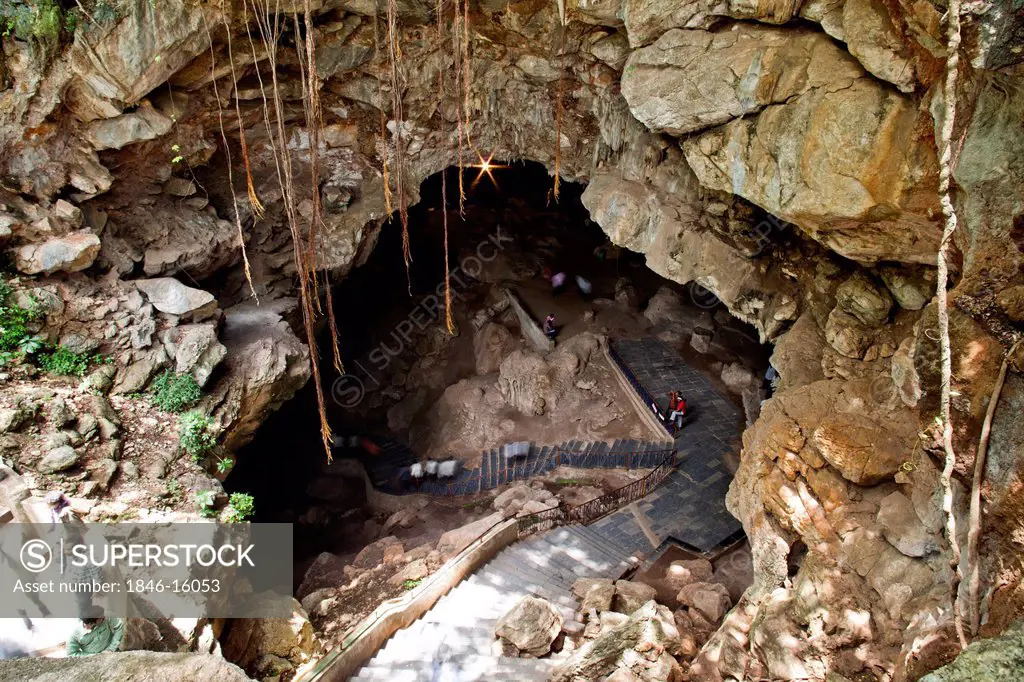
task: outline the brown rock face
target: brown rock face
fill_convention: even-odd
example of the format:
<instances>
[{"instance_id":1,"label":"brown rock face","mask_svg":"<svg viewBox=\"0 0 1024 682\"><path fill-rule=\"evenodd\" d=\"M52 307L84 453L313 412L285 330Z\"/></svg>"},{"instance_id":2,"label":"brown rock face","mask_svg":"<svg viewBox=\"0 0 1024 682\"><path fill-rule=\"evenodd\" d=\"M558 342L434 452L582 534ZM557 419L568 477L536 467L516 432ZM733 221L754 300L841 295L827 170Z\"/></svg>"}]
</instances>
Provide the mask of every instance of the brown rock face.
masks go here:
<instances>
[{"instance_id":1,"label":"brown rock face","mask_svg":"<svg viewBox=\"0 0 1024 682\"><path fill-rule=\"evenodd\" d=\"M933 261L939 233L935 212L936 160L920 116L913 102L863 77L848 87L831 91L825 87L803 94L782 106L769 108L755 119L735 120L718 129L684 141L686 158L703 184L721 191L731 191L802 227L810 236L843 256L868 263L884 260L925 264ZM814 178L804 177L803 168L815 168ZM870 118L860 114L870 110Z\"/></svg>"},{"instance_id":2,"label":"brown rock face","mask_svg":"<svg viewBox=\"0 0 1024 682\"><path fill-rule=\"evenodd\" d=\"M856 61L821 33L808 30L779 29L753 24L735 24L725 30L710 32L702 30L674 30L666 32L652 45L634 51L627 60L622 79L622 92L634 116L653 131L679 135L722 124L818 88L840 89L847 87L864 73Z\"/></svg>"}]
</instances>

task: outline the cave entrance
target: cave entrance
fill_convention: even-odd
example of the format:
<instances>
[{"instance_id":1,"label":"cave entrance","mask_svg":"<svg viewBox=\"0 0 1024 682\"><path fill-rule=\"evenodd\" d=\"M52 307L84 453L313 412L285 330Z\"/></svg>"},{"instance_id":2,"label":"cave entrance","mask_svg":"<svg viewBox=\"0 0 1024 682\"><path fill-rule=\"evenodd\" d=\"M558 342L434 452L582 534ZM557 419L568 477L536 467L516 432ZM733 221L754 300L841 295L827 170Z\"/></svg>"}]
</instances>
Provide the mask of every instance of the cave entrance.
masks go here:
<instances>
[{"instance_id":1,"label":"cave entrance","mask_svg":"<svg viewBox=\"0 0 1024 682\"><path fill-rule=\"evenodd\" d=\"M458 200L459 170L451 167L424 180L418 203L409 209L410 268L403 261L402 230L396 218L380 226L375 246L333 291L345 375L334 371L326 328L320 337L321 363L332 428L339 439L334 465L326 466L319 436L315 395L311 384L266 421L224 484L230 490L246 490L257 498L256 520L296 522L296 577L317 553L327 551L349 558L383 534L396 534L412 547L491 511L488 499L437 498L429 509L430 523L411 522L405 527L387 525L394 512L360 479L361 469L348 444L368 435L379 448L396 444L440 460L451 452L469 467L483 449L521 440L556 443L586 436L610 440L646 437L629 412L627 400L594 365L594 374L580 374L547 413L526 415L509 405L495 404L500 361L515 349L530 350L514 313L487 313L511 289L537 322L554 313L561 346L587 333L619 338L652 336L667 339L688 363L709 375L725 395L729 389L720 379L723 367L735 364L760 377L767 364L767 349L757 341L757 334L701 292L667 281L646 267L644 256L614 247L580 202L583 185L563 182L559 201L553 201L551 178L539 163L497 163L490 174L473 167L462 171L466 197L461 215ZM611 469L609 475L568 476L550 485L556 491L582 489L573 504L630 482L630 476ZM444 221L442 181L447 189L448 250L455 336L447 334L444 317ZM694 350L688 328L716 327L714 349ZM483 344L478 340L481 316L505 330ZM548 274L566 273L564 291L554 292Z\"/></svg>"}]
</instances>

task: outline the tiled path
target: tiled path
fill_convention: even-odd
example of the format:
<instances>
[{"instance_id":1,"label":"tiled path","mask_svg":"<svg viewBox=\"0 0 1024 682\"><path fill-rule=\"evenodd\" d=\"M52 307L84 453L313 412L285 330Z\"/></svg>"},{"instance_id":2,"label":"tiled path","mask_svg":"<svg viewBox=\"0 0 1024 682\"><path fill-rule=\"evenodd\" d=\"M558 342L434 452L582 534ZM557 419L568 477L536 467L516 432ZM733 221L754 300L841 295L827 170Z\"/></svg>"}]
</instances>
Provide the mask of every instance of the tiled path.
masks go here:
<instances>
[{"instance_id":1,"label":"tiled path","mask_svg":"<svg viewBox=\"0 0 1024 682\"><path fill-rule=\"evenodd\" d=\"M635 513L640 512L659 543L671 538L702 552L708 552L742 531L741 524L725 508L725 497L732 475L726 464L727 454L739 452L742 420L741 410L717 391L706 377L685 363L677 353L660 341L649 339L614 341L614 349L649 395L654 396L663 412L667 404L669 391L678 390L686 400L690 411L688 422L676 437L679 464L676 469L657 489L635 504L635 509L624 509L600 520L591 527L600 531L619 546L648 555L655 548L637 521Z\"/></svg>"}]
</instances>

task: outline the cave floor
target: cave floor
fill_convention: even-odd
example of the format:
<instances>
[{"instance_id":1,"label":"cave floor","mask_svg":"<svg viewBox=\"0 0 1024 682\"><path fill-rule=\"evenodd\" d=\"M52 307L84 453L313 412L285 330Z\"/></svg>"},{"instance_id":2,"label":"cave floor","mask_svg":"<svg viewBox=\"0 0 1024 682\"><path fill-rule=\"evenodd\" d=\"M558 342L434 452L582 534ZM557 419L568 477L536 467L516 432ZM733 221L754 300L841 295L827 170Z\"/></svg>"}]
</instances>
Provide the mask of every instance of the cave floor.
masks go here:
<instances>
[{"instance_id":1,"label":"cave floor","mask_svg":"<svg viewBox=\"0 0 1024 682\"><path fill-rule=\"evenodd\" d=\"M743 526L726 510L725 499L741 444L742 412L727 398L721 394L703 374L685 362L671 347L655 338L618 340L613 344L617 352L649 394L656 397L663 410L670 390L679 391L686 400L691 413L688 422L676 436L677 467L660 486L641 500L599 521L593 526L617 544L638 554L647 555L669 539L706 555L739 537Z\"/></svg>"}]
</instances>

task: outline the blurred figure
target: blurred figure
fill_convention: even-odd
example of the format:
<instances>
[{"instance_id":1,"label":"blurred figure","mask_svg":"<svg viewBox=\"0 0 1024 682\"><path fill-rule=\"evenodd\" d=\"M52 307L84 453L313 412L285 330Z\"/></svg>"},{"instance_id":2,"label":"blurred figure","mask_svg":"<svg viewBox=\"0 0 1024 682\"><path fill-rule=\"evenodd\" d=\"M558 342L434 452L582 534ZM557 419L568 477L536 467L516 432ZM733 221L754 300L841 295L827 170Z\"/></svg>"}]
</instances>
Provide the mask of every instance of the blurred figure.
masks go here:
<instances>
[{"instance_id":1,"label":"blurred figure","mask_svg":"<svg viewBox=\"0 0 1024 682\"><path fill-rule=\"evenodd\" d=\"M577 275L575 281L579 290L583 300L588 301L591 299L592 289L592 285L590 281L581 276Z\"/></svg>"},{"instance_id":2,"label":"blurred figure","mask_svg":"<svg viewBox=\"0 0 1024 682\"><path fill-rule=\"evenodd\" d=\"M555 325L555 315L551 312L545 319L543 325L543 332L548 338L553 340L556 338L558 331Z\"/></svg>"},{"instance_id":3,"label":"blurred figure","mask_svg":"<svg viewBox=\"0 0 1024 682\"><path fill-rule=\"evenodd\" d=\"M551 277L552 293L557 296L564 288L567 277L566 273L560 271Z\"/></svg>"},{"instance_id":4,"label":"blurred figure","mask_svg":"<svg viewBox=\"0 0 1024 682\"><path fill-rule=\"evenodd\" d=\"M87 656L105 652L119 650L124 636L124 620L117 618L108 618L98 615L93 617L82 618L80 627L76 629L68 640L66 646L67 655L71 657ZM97 609L95 613L102 613L102 609Z\"/></svg>"}]
</instances>

